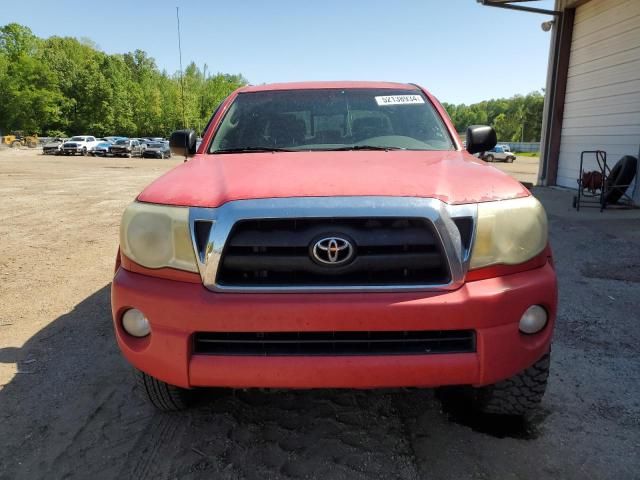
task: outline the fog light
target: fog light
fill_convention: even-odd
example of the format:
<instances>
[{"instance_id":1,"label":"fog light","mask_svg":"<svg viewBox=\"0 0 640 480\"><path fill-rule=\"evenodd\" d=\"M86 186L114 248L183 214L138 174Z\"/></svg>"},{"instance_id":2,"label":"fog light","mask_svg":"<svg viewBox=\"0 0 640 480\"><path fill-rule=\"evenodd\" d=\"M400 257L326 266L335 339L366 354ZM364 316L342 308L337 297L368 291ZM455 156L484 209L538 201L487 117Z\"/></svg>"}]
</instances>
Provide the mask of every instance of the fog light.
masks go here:
<instances>
[{"instance_id":1,"label":"fog light","mask_svg":"<svg viewBox=\"0 0 640 480\"><path fill-rule=\"evenodd\" d=\"M130 309L125 312L122 318L122 324L125 331L131 335L137 337L142 337L147 336L150 332L150 326L148 321L142 312L136 309Z\"/></svg>"},{"instance_id":2,"label":"fog light","mask_svg":"<svg viewBox=\"0 0 640 480\"><path fill-rule=\"evenodd\" d=\"M542 307L538 305L531 305L522 316L519 323L519 328L522 333L529 334L533 334L542 330L547 325L548 317L546 310Z\"/></svg>"}]
</instances>

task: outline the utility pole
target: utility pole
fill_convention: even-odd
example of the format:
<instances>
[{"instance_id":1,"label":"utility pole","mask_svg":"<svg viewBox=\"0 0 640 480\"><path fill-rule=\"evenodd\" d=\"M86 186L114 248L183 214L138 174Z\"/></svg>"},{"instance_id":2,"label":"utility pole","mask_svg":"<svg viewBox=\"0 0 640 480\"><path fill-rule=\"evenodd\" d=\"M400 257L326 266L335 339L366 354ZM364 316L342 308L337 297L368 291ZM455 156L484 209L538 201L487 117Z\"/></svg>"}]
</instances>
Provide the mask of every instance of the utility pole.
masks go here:
<instances>
[{"instance_id":1,"label":"utility pole","mask_svg":"<svg viewBox=\"0 0 640 480\"><path fill-rule=\"evenodd\" d=\"M177 28L178 36L179 59L180 73L181 95L182 110L183 124L183 128L187 128L186 121L185 105L184 90L184 79L182 63L181 38L180 26L179 7L176 7Z\"/></svg>"},{"instance_id":2,"label":"utility pole","mask_svg":"<svg viewBox=\"0 0 640 480\"><path fill-rule=\"evenodd\" d=\"M201 93L201 106L199 119L198 121L199 125L199 130L202 131L201 129L201 125L200 120L202 120L204 115L205 118L207 114L205 110L205 95L207 84L207 78L206 74L207 70L207 64L205 63L203 67L203 90Z\"/></svg>"}]
</instances>

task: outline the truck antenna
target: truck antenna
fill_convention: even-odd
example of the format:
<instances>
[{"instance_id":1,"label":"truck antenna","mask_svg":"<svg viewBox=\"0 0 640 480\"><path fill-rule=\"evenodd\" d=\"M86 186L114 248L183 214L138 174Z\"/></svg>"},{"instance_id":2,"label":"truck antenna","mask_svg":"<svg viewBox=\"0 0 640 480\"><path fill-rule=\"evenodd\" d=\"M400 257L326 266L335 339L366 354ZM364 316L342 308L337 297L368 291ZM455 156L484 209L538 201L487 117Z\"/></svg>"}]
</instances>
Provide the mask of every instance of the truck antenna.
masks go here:
<instances>
[{"instance_id":1,"label":"truck antenna","mask_svg":"<svg viewBox=\"0 0 640 480\"><path fill-rule=\"evenodd\" d=\"M183 128L187 129L186 120L185 108L184 91L184 79L182 63L181 38L180 26L179 7L176 7L177 28L178 38L179 60L180 74L181 96L182 115L183 123Z\"/></svg>"}]
</instances>

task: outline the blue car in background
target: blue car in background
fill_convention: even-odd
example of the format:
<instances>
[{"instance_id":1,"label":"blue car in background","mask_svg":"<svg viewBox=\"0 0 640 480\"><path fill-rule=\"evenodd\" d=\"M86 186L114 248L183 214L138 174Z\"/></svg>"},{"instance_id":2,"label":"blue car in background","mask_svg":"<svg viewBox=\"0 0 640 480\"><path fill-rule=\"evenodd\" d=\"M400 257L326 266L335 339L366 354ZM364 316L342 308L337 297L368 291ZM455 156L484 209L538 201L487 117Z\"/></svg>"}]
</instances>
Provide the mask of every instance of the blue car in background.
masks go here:
<instances>
[{"instance_id":1,"label":"blue car in background","mask_svg":"<svg viewBox=\"0 0 640 480\"><path fill-rule=\"evenodd\" d=\"M106 156L109 151L110 146L112 145L111 142L107 141L103 141L95 145L89 152L90 155L97 156Z\"/></svg>"}]
</instances>

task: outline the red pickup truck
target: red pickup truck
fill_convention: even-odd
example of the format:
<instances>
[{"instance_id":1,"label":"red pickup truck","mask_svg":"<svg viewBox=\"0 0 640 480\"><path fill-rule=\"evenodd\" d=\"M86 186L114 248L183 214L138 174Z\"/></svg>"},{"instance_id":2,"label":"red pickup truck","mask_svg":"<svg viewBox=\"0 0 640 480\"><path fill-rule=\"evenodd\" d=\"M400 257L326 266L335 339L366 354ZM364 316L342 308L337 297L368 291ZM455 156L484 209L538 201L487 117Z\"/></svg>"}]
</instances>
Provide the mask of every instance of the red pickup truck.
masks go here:
<instances>
[{"instance_id":1,"label":"red pickup truck","mask_svg":"<svg viewBox=\"0 0 640 480\"><path fill-rule=\"evenodd\" d=\"M413 84L373 82L320 82L248 86L235 91L217 108L197 148L194 131L175 131L170 142L173 153L191 158L150 184L124 212L120 233L120 246L112 288L112 310L117 341L124 355L136 369L140 389L155 406L166 411L185 407L198 387L356 388L464 386L479 411L520 415L540 403L547 383L550 347L557 302L556 276L548 243L546 214L538 201L520 183L471 155L494 147L496 133L488 126L470 126L464 150L446 112L432 94Z\"/></svg>"}]
</instances>

